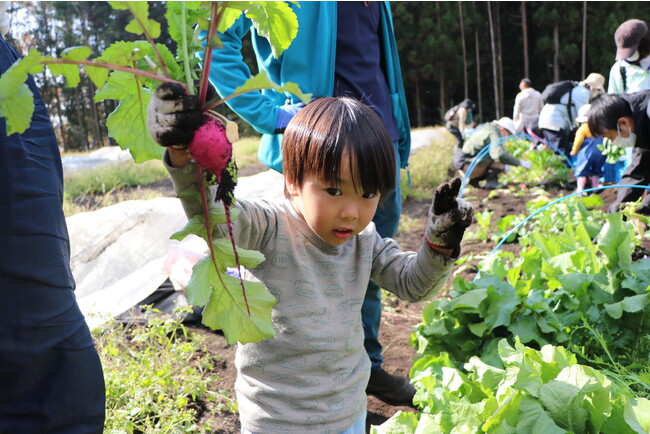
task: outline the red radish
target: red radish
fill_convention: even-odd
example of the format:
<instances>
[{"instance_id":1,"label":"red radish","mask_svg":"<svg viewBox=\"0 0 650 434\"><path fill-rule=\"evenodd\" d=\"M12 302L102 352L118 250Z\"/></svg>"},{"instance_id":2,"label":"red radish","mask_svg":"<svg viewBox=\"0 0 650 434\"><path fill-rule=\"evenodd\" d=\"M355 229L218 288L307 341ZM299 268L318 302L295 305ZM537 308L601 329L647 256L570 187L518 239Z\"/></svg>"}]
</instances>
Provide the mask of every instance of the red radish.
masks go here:
<instances>
[{"instance_id":1,"label":"red radish","mask_svg":"<svg viewBox=\"0 0 650 434\"><path fill-rule=\"evenodd\" d=\"M217 182L221 182L221 175L223 170L227 167L228 163L232 156L232 145L226 135L226 129L220 120L206 112L203 115L203 121L201 126L195 131L192 142L189 145L189 150L192 157L201 167L209 171L217 177Z\"/></svg>"}]
</instances>

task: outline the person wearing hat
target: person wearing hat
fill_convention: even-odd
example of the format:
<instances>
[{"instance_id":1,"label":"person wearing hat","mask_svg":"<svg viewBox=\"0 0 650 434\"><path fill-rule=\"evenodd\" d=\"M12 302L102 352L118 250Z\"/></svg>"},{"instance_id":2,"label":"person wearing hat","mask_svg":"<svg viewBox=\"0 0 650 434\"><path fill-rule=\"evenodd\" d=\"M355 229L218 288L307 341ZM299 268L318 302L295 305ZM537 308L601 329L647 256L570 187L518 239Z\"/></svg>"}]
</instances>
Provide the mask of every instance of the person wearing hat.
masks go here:
<instances>
[{"instance_id":1,"label":"person wearing hat","mask_svg":"<svg viewBox=\"0 0 650 434\"><path fill-rule=\"evenodd\" d=\"M516 97L513 112L513 120L515 124L515 128L520 131L535 130L538 124L539 114L544 105L543 99L540 92L536 90L532 87L531 79L525 78L520 81L519 87L520 91Z\"/></svg>"},{"instance_id":2,"label":"person wearing hat","mask_svg":"<svg viewBox=\"0 0 650 434\"><path fill-rule=\"evenodd\" d=\"M603 137L595 136L591 133L588 123L588 112L591 106L589 103L580 108L576 121L581 124L576 133L572 149L570 155L573 156L577 155L577 162L574 171L577 182L577 192L581 192L586 188L588 178L590 180L592 189L600 185L600 177L603 176L605 162L606 158L598 147L603 144Z\"/></svg>"},{"instance_id":3,"label":"person wearing hat","mask_svg":"<svg viewBox=\"0 0 650 434\"><path fill-rule=\"evenodd\" d=\"M605 77L598 73L590 73L584 80L580 82L562 96L559 103L546 103L540 112L539 121L539 127L546 141L554 145L556 149L565 155L569 154L572 146L569 137L569 133L573 130L578 111L581 107L605 93L604 85L605 83Z\"/></svg>"},{"instance_id":4,"label":"person wearing hat","mask_svg":"<svg viewBox=\"0 0 650 434\"><path fill-rule=\"evenodd\" d=\"M615 62L610 71L608 86L608 93L613 94L633 93L638 91L650 89L650 76L649 72L650 66L650 34L646 23L638 19L631 19L621 24L616 31L614 37L617 48Z\"/></svg>"},{"instance_id":5,"label":"person wearing hat","mask_svg":"<svg viewBox=\"0 0 650 434\"><path fill-rule=\"evenodd\" d=\"M520 160L511 155L500 142L502 138L515 134L516 131L513 120L506 116L496 121L480 125L473 134L466 139L461 149L456 152L453 159L453 167L464 175L473 158L479 154L486 146L490 146L490 150L479 161L470 175L470 185L478 187L481 180L487 180L484 188L489 189L498 188L497 176L503 169L502 165L522 166L528 169L532 166L528 161Z\"/></svg>"},{"instance_id":6,"label":"person wearing hat","mask_svg":"<svg viewBox=\"0 0 650 434\"><path fill-rule=\"evenodd\" d=\"M630 165L626 168L620 181L621 184L626 186L617 189L617 199L608 207L608 212L613 213L618 212L622 203L636 201L644 195L644 190L627 186L650 186L650 89L630 94L607 94L594 101L589 111L588 120L589 128L593 134L602 136L612 141L612 145L624 148L632 147L632 157ZM650 216L650 195L646 195L641 204L636 208L636 212Z\"/></svg>"}]
</instances>

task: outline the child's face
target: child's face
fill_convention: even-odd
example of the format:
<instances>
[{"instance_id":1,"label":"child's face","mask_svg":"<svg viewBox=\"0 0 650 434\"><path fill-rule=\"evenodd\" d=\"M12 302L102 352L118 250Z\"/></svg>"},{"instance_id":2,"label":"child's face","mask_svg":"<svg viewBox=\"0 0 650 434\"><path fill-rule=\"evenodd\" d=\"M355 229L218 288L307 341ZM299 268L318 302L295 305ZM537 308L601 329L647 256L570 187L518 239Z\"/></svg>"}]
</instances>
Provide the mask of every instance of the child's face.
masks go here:
<instances>
[{"instance_id":1,"label":"child's face","mask_svg":"<svg viewBox=\"0 0 650 434\"><path fill-rule=\"evenodd\" d=\"M336 246L341 245L356 235L368 225L373 217L377 208L379 200L379 193L365 193L356 190L353 184L349 161L349 156L344 155L341 162L341 183L338 187L333 183L322 180L312 173L304 177L302 187L287 182L287 189L291 196L291 201L295 208L314 232L328 244Z\"/></svg>"}]
</instances>

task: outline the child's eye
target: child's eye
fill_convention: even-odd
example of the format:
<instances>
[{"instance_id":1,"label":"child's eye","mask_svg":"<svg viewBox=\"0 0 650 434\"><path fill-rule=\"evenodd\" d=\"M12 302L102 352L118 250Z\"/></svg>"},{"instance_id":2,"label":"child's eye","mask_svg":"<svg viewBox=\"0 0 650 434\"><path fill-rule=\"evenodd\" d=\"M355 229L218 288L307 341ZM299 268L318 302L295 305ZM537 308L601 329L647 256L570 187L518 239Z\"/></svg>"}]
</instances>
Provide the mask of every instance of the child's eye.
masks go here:
<instances>
[{"instance_id":1,"label":"child's eye","mask_svg":"<svg viewBox=\"0 0 650 434\"><path fill-rule=\"evenodd\" d=\"M365 199L370 199L375 197L377 193L367 192L362 195L362 197Z\"/></svg>"},{"instance_id":2,"label":"child's eye","mask_svg":"<svg viewBox=\"0 0 650 434\"><path fill-rule=\"evenodd\" d=\"M340 190L336 188L327 188L326 191L329 195L334 196L339 196L342 194Z\"/></svg>"}]
</instances>

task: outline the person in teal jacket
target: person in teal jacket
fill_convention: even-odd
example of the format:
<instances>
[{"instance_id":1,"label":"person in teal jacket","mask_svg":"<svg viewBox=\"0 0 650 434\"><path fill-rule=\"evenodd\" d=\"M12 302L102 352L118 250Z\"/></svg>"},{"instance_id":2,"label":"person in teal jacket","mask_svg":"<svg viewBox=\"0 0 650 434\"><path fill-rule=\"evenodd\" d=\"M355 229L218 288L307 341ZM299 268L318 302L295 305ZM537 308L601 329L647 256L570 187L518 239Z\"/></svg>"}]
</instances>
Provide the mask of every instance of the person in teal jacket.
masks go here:
<instances>
[{"instance_id":1,"label":"person in teal jacket","mask_svg":"<svg viewBox=\"0 0 650 434\"><path fill-rule=\"evenodd\" d=\"M362 101L374 109L387 126L394 144L396 153L396 189L385 197L373 220L381 236L393 237L397 231L402 207L399 174L399 168L407 167L410 150L410 125L389 2L342 2L316 1L290 5L298 17L299 29L295 39L279 58L274 58L268 40L256 33L251 21L242 15L226 32L219 35L224 47L213 50L210 79L220 96L230 95L252 75L243 59L241 51L243 39L250 31L259 69L265 71L275 83L282 85L288 82L296 83L303 92L312 94L314 98L337 96L349 96ZM303 105L295 95L270 90L249 92L228 101L228 107L262 134L258 157L269 168L282 172L281 143L284 129L293 116ZM408 379L389 374L382 369L382 348L377 337L381 315L381 290L376 284L370 281L363 305L362 316L365 333L365 347L373 364L367 392L387 402L411 403L415 391Z\"/></svg>"}]
</instances>

